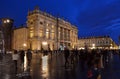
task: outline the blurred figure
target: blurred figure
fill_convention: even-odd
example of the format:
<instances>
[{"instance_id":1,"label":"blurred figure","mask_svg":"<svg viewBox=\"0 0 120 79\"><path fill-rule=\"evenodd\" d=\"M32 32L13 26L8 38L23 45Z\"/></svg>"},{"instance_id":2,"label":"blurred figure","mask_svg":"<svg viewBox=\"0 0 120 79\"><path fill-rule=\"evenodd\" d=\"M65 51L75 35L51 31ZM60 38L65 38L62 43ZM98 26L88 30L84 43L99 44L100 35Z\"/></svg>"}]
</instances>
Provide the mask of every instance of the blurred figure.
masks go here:
<instances>
[{"instance_id":1,"label":"blurred figure","mask_svg":"<svg viewBox=\"0 0 120 79\"><path fill-rule=\"evenodd\" d=\"M2 53L0 51L0 61L2 61L3 57Z\"/></svg>"},{"instance_id":2,"label":"blurred figure","mask_svg":"<svg viewBox=\"0 0 120 79\"><path fill-rule=\"evenodd\" d=\"M25 53L23 49L22 51L21 49L20 54L21 65L24 71L24 59Z\"/></svg>"},{"instance_id":3,"label":"blurred figure","mask_svg":"<svg viewBox=\"0 0 120 79\"><path fill-rule=\"evenodd\" d=\"M20 53L20 58L22 65L24 62L24 58L25 54L24 50L21 50Z\"/></svg>"},{"instance_id":4,"label":"blurred figure","mask_svg":"<svg viewBox=\"0 0 120 79\"><path fill-rule=\"evenodd\" d=\"M68 48L66 46L64 52L65 62L65 66L66 68L68 63L69 64L68 58L70 54L70 52Z\"/></svg>"},{"instance_id":5,"label":"blurred figure","mask_svg":"<svg viewBox=\"0 0 120 79\"><path fill-rule=\"evenodd\" d=\"M32 55L31 51L32 50L28 49L26 54L28 63L28 67L29 66L31 65Z\"/></svg>"},{"instance_id":6,"label":"blurred figure","mask_svg":"<svg viewBox=\"0 0 120 79\"><path fill-rule=\"evenodd\" d=\"M16 73L17 71L17 62L19 58L19 56L17 50L14 50L14 52L12 56L12 59L14 62Z\"/></svg>"},{"instance_id":7,"label":"blurred figure","mask_svg":"<svg viewBox=\"0 0 120 79\"><path fill-rule=\"evenodd\" d=\"M87 72L87 79L92 79L93 75L93 73L91 69L90 68Z\"/></svg>"}]
</instances>

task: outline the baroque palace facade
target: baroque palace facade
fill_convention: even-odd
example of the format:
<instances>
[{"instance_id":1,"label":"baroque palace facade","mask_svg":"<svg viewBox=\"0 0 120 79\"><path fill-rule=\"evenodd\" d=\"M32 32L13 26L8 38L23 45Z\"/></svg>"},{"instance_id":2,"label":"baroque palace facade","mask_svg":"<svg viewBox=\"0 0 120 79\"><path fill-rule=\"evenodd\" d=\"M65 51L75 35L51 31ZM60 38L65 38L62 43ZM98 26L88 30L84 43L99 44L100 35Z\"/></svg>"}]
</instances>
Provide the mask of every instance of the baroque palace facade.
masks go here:
<instances>
[{"instance_id":1,"label":"baroque palace facade","mask_svg":"<svg viewBox=\"0 0 120 79\"><path fill-rule=\"evenodd\" d=\"M13 49L18 49L16 50L24 49L25 49L25 50L29 48L33 50L40 50L42 49L47 50L51 49L52 50L58 50L60 47L61 49L66 46L70 48L70 49L73 48L77 48L78 36L78 31L77 27L66 21L62 19L54 17L51 15L45 12L40 11L39 8L40 7L34 7L36 8L32 11L30 11L28 12L27 21L27 27L22 27L14 29L13 44Z\"/></svg>"},{"instance_id":2,"label":"baroque palace facade","mask_svg":"<svg viewBox=\"0 0 120 79\"><path fill-rule=\"evenodd\" d=\"M118 47L116 43L114 42L110 36L99 36L95 37L82 37L78 39L78 48L81 49L86 49L84 48L93 49L98 49L96 48L101 49L118 49Z\"/></svg>"}]
</instances>

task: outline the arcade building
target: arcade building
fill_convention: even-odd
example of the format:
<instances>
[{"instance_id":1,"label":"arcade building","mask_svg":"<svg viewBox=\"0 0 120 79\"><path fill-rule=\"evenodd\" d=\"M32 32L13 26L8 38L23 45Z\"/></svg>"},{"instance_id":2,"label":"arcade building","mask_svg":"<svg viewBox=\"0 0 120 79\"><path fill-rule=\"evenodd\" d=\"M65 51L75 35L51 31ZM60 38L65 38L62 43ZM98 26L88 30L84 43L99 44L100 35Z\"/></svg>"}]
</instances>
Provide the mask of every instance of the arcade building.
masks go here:
<instances>
[{"instance_id":1,"label":"arcade building","mask_svg":"<svg viewBox=\"0 0 120 79\"><path fill-rule=\"evenodd\" d=\"M78 40L78 48L81 49L86 49L84 48L93 49L118 49L118 45L114 42L110 36L96 36L92 37L80 37Z\"/></svg>"}]
</instances>

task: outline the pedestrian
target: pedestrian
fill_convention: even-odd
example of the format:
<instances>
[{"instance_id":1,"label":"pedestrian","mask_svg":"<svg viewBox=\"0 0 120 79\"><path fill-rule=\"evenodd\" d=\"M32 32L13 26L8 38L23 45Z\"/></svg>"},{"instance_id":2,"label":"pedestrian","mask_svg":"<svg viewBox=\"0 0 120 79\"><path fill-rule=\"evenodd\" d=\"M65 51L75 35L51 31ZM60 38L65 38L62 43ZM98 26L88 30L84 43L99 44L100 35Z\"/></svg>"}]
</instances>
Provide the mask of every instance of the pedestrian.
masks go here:
<instances>
[{"instance_id":1,"label":"pedestrian","mask_svg":"<svg viewBox=\"0 0 120 79\"><path fill-rule=\"evenodd\" d=\"M3 57L2 53L0 51L0 61L2 61Z\"/></svg>"},{"instance_id":2,"label":"pedestrian","mask_svg":"<svg viewBox=\"0 0 120 79\"><path fill-rule=\"evenodd\" d=\"M87 73L87 77L88 79L92 79L93 75L92 70L90 68Z\"/></svg>"},{"instance_id":3,"label":"pedestrian","mask_svg":"<svg viewBox=\"0 0 120 79\"><path fill-rule=\"evenodd\" d=\"M20 53L20 58L22 65L24 62L24 58L25 54L24 50L21 50Z\"/></svg>"},{"instance_id":4,"label":"pedestrian","mask_svg":"<svg viewBox=\"0 0 120 79\"><path fill-rule=\"evenodd\" d=\"M14 53L12 55L12 59L14 62L16 73L17 71L17 64L19 57L17 50L14 50Z\"/></svg>"},{"instance_id":5,"label":"pedestrian","mask_svg":"<svg viewBox=\"0 0 120 79\"><path fill-rule=\"evenodd\" d=\"M67 67L67 64L69 64L68 58L70 54L70 52L68 48L66 46L64 50L65 63L65 67Z\"/></svg>"},{"instance_id":6,"label":"pedestrian","mask_svg":"<svg viewBox=\"0 0 120 79\"><path fill-rule=\"evenodd\" d=\"M31 64L32 57L32 53L30 49L28 49L27 52L26 56L27 55L28 66L32 65Z\"/></svg>"},{"instance_id":7,"label":"pedestrian","mask_svg":"<svg viewBox=\"0 0 120 79\"><path fill-rule=\"evenodd\" d=\"M24 58L25 54L24 50L21 50L20 53L20 57L21 65L24 71Z\"/></svg>"}]
</instances>

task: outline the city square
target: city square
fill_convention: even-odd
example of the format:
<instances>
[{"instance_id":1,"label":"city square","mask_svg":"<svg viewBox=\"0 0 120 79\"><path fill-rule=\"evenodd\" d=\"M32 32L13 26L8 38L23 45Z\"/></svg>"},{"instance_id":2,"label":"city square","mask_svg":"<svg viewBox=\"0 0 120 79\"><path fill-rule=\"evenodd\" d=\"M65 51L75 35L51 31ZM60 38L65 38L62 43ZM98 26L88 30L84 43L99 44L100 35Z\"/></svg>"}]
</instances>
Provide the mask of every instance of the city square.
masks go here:
<instances>
[{"instance_id":1,"label":"city square","mask_svg":"<svg viewBox=\"0 0 120 79\"><path fill-rule=\"evenodd\" d=\"M29 69L29 66L27 64L26 56L24 57L25 61L24 64L24 68L23 70L19 59L18 64L18 66L17 75L14 68L14 64L11 58L10 54L7 54L5 57L9 58L7 59L3 59L3 61L0 61L0 68L1 66L0 73L0 78L3 79L87 79L87 68L86 63L83 68L81 62L82 61L75 62L75 64L71 64L71 61L68 68L66 69L64 65L64 58L63 53L52 53L52 57L50 53L45 55L44 55L41 53L33 53L32 63ZM113 55L112 59L108 60L110 61L104 65L104 68L102 68L100 73L101 77L101 79L119 79L120 75L120 67L119 69L120 63L120 57L117 53ZM98 76L98 72L93 67L94 76ZM92 79L96 79L95 77Z\"/></svg>"}]
</instances>

